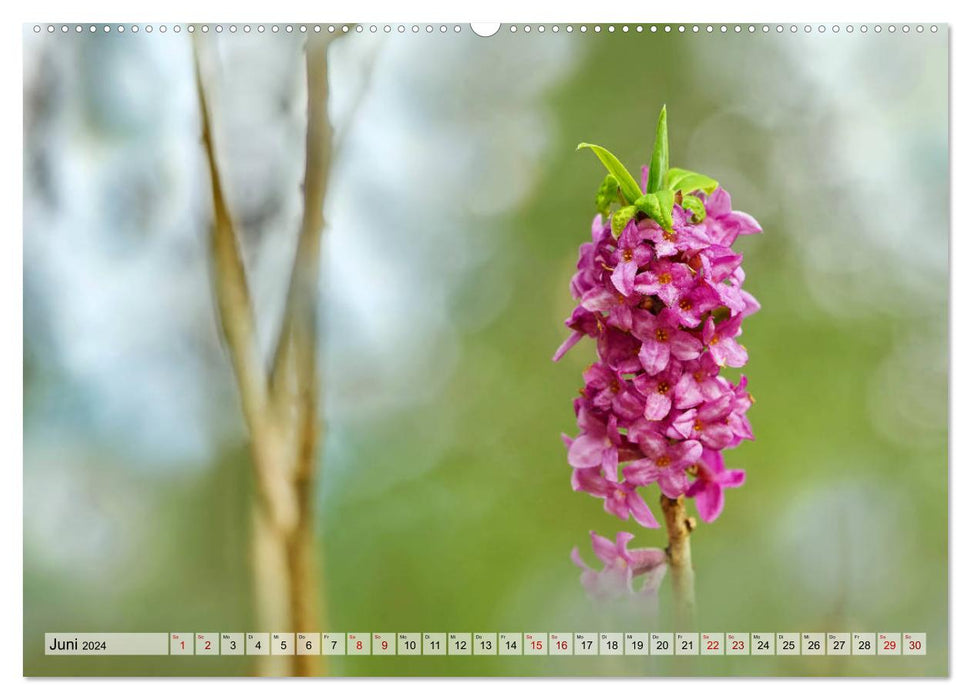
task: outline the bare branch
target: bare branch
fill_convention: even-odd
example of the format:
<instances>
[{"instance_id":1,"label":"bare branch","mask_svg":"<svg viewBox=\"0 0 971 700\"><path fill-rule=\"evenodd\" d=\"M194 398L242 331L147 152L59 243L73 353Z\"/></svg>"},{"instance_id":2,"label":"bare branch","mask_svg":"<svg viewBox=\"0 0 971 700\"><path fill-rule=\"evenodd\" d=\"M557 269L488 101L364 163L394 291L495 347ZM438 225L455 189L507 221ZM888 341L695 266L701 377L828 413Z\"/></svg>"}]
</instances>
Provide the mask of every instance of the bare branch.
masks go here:
<instances>
[{"instance_id":1,"label":"bare branch","mask_svg":"<svg viewBox=\"0 0 971 700\"><path fill-rule=\"evenodd\" d=\"M262 419L267 399L267 377L259 351L254 314L245 269L239 247L238 240L226 202L216 157L208 104L202 82L198 43L194 44L196 81L202 124L202 138L206 154L212 190L214 220L210 242L211 247L218 315L240 391L244 418L252 434L258 434L258 426Z\"/></svg>"},{"instance_id":2,"label":"bare branch","mask_svg":"<svg viewBox=\"0 0 971 700\"><path fill-rule=\"evenodd\" d=\"M196 44L196 77L214 205L214 223L211 242L216 295L220 322L232 361L251 438L259 506L254 512L254 578L259 616L263 624L296 630L317 628L319 583L317 579L313 521L313 490L319 434L318 423L319 387L317 363L318 330L317 324L323 208L331 153L332 136L325 108L328 92L326 53L329 38L312 37L307 45L307 85L308 113L303 217L290 279L283 321L270 372L264 366L258 346L254 313L238 241L226 203L216 159L209 114ZM275 674L285 667L297 675L314 675L321 670L322 659L300 654L286 662L269 656L262 671Z\"/></svg>"},{"instance_id":3,"label":"bare branch","mask_svg":"<svg viewBox=\"0 0 971 700\"><path fill-rule=\"evenodd\" d=\"M288 415L295 429L290 433L295 453L290 476L297 501L299 518L288 544L291 620L297 629L311 629L320 618L316 601L319 585L313 553L313 497L317 463L319 386L317 363L318 333L317 323L320 273L321 238L324 227L323 209L330 163L332 135L327 115L328 80L326 55L329 39L311 37L306 48L307 98L308 102L303 215L284 316L271 376L271 398L277 410L291 406L289 399L294 399L296 410ZM299 655L294 658L296 675L315 675L320 669L323 657Z\"/></svg>"},{"instance_id":4,"label":"bare branch","mask_svg":"<svg viewBox=\"0 0 971 700\"><path fill-rule=\"evenodd\" d=\"M307 82L308 114L305 163L303 215L296 253L291 273L286 304L272 366L270 382L274 402L278 405L293 391L303 395L316 390L316 346L319 285L320 246L324 223L323 208L330 162L332 137L326 106L328 83L326 53L330 38L310 37L307 47ZM301 415L307 414L306 400L300 400ZM305 422L298 418L298 424Z\"/></svg>"}]
</instances>

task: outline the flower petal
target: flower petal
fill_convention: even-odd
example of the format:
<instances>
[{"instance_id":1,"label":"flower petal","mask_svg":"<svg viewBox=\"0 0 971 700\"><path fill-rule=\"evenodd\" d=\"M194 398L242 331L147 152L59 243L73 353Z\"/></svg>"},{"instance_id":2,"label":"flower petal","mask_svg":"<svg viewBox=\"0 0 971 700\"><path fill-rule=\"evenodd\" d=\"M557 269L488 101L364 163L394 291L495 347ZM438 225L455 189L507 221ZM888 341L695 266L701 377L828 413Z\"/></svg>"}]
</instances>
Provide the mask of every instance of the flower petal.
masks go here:
<instances>
[{"instance_id":1,"label":"flower petal","mask_svg":"<svg viewBox=\"0 0 971 700\"><path fill-rule=\"evenodd\" d=\"M625 482L637 486L645 486L655 482L660 475L660 471L653 461L648 459L644 459L632 462L625 466L623 471Z\"/></svg>"},{"instance_id":2,"label":"flower petal","mask_svg":"<svg viewBox=\"0 0 971 700\"><path fill-rule=\"evenodd\" d=\"M574 491L579 491L588 493L593 496L602 498L606 495L608 487L606 479L601 475L599 466L594 468L574 469L571 478L571 484Z\"/></svg>"},{"instance_id":3,"label":"flower petal","mask_svg":"<svg viewBox=\"0 0 971 700\"><path fill-rule=\"evenodd\" d=\"M695 494L695 503L699 514L705 522L712 522L718 517L722 510L724 505L724 495L721 486L715 483L709 483Z\"/></svg>"},{"instance_id":4,"label":"flower petal","mask_svg":"<svg viewBox=\"0 0 971 700\"><path fill-rule=\"evenodd\" d=\"M695 407L705 399L699 387L699 383L693 375L689 373L684 373L673 389L674 399L674 403L676 407L681 409Z\"/></svg>"},{"instance_id":5,"label":"flower petal","mask_svg":"<svg viewBox=\"0 0 971 700\"><path fill-rule=\"evenodd\" d=\"M555 362L559 361L565 354L583 338L583 334L575 331L560 345L554 354L552 360Z\"/></svg>"},{"instance_id":6,"label":"flower petal","mask_svg":"<svg viewBox=\"0 0 971 700\"><path fill-rule=\"evenodd\" d=\"M629 516L629 509L625 498L619 498L612 494L608 494L604 501L604 510L609 513L622 520L627 520Z\"/></svg>"},{"instance_id":7,"label":"flower petal","mask_svg":"<svg viewBox=\"0 0 971 700\"><path fill-rule=\"evenodd\" d=\"M625 296L630 296L634 291L634 283L637 270L637 264L632 261L627 262L622 262L616 266L611 276L611 280L615 287Z\"/></svg>"},{"instance_id":8,"label":"flower petal","mask_svg":"<svg viewBox=\"0 0 971 700\"><path fill-rule=\"evenodd\" d=\"M747 352L743 346L733 339L722 339L722 341L711 348L713 356L720 364L732 367L743 367L748 361L748 357Z\"/></svg>"},{"instance_id":9,"label":"flower petal","mask_svg":"<svg viewBox=\"0 0 971 700\"><path fill-rule=\"evenodd\" d=\"M688 360L696 358L700 355L704 345L696 337L684 332L674 332L669 342L671 354L679 360Z\"/></svg>"},{"instance_id":10,"label":"flower petal","mask_svg":"<svg viewBox=\"0 0 971 700\"><path fill-rule=\"evenodd\" d=\"M670 411L671 407L671 400L666 394L662 394L656 391L647 394L643 415L646 420L653 421L658 421L664 419Z\"/></svg>"},{"instance_id":11,"label":"flower petal","mask_svg":"<svg viewBox=\"0 0 971 700\"><path fill-rule=\"evenodd\" d=\"M630 564L631 560L628 550L628 544L633 539L635 534L623 531L619 531L615 538L615 543L617 554Z\"/></svg>"},{"instance_id":12,"label":"flower petal","mask_svg":"<svg viewBox=\"0 0 971 700\"><path fill-rule=\"evenodd\" d=\"M658 528L659 524L641 496L635 492L628 495L627 500L627 504L631 514L638 523L644 527L651 528Z\"/></svg>"},{"instance_id":13,"label":"flower petal","mask_svg":"<svg viewBox=\"0 0 971 700\"><path fill-rule=\"evenodd\" d=\"M590 534L592 542L592 548L595 554L604 564L609 566L615 564L618 557L619 557L615 543L591 530Z\"/></svg>"},{"instance_id":14,"label":"flower petal","mask_svg":"<svg viewBox=\"0 0 971 700\"><path fill-rule=\"evenodd\" d=\"M609 481L618 482L618 468L619 456L617 447L611 444L603 453L603 460L602 464L605 476Z\"/></svg>"},{"instance_id":15,"label":"flower petal","mask_svg":"<svg viewBox=\"0 0 971 700\"><path fill-rule=\"evenodd\" d=\"M725 487L734 488L742 486L744 484L746 475L744 470L727 470L719 479L720 483Z\"/></svg>"},{"instance_id":16,"label":"flower petal","mask_svg":"<svg viewBox=\"0 0 971 700\"><path fill-rule=\"evenodd\" d=\"M670 352L667 343L662 343L652 339L644 341L638 354L638 357L645 371L651 374L656 374L661 372L667 367L670 356Z\"/></svg>"},{"instance_id":17,"label":"flower petal","mask_svg":"<svg viewBox=\"0 0 971 700\"><path fill-rule=\"evenodd\" d=\"M673 499L677 498L685 493L689 487L689 483L685 472L679 469L672 468L668 468L661 471L658 480L658 485L662 493L669 498Z\"/></svg>"},{"instance_id":18,"label":"flower petal","mask_svg":"<svg viewBox=\"0 0 971 700\"><path fill-rule=\"evenodd\" d=\"M673 448L680 462L689 464L697 462L701 457L703 452L703 448L700 442L693 440L688 440Z\"/></svg>"},{"instance_id":19,"label":"flower petal","mask_svg":"<svg viewBox=\"0 0 971 700\"><path fill-rule=\"evenodd\" d=\"M693 430L697 412L696 408L685 411L675 418L671 423L668 435L673 438L677 437L686 438L691 438L693 435Z\"/></svg>"},{"instance_id":20,"label":"flower petal","mask_svg":"<svg viewBox=\"0 0 971 700\"><path fill-rule=\"evenodd\" d=\"M605 447L603 438L597 438L587 434L580 434L573 442L570 446L568 453L568 463L573 467L577 469L597 467L602 464L604 457L604 449Z\"/></svg>"},{"instance_id":21,"label":"flower petal","mask_svg":"<svg viewBox=\"0 0 971 700\"><path fill-rule=\"evenodd\" d=\"M592 571L588 565L584 562L579 552L578 546L577 548L576 546L572 549L570 557L574 564L575 564L583 570L586 571Z\"/></svg>"},{"instance_id":22,"label":"flower petal","mask_svg":"<svg viewBox=\"0 0 971 700\"><path fill-rule=\"evenodd\" d=\"M589 311L609 312L617 303L616 295L611 291L604 287L597 287L586 292L581 299L580 303L583 308Z\"/></svg>"},{"instance_id":23,"label":"flower petal","mask_svg":"<svg viewBox=\"0 0 971 700\"><path fill-rule=\"evenodd\" d=\"M630 561L634 576L641 575L649 571L666 565L666 555L664 550L656 548L638 548L629 551Z\"/></svg>"},{"instance_id":24,"label":"flower petal","mask_svg":"<svg viewBox=\"0 0 971 700\"><path fill-rule=\"evenodd\" d=\"M711 449L720 450L726 448L733 440L735 436L730 427L721 422L704 425L698 437L702 444Z\"/></svg>"}]
</instances>

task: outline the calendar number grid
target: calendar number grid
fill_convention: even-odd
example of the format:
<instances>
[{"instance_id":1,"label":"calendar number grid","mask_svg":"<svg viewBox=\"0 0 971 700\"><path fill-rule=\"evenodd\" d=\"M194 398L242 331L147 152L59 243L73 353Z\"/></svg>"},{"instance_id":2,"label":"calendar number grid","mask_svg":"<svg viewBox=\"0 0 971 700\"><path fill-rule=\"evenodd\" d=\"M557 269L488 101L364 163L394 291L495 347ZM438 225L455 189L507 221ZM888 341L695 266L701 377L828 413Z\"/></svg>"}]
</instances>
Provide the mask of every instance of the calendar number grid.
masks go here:
<instances>
[{"instance_id":1,"label":"calendar number grid","mask_svg":"<svg viewBox=\"0 0 971 700\"><path fill-rule=\"evenodd\" d=\"M293 655L358 656L366 657L401 656L493 657L500 656L804 656L926 656L926 633L900 632L527 632L258 632L241 633L220 632L165 632L159 633L45 633L45 655L287 656Z\"/></svg>"}]
</instances>

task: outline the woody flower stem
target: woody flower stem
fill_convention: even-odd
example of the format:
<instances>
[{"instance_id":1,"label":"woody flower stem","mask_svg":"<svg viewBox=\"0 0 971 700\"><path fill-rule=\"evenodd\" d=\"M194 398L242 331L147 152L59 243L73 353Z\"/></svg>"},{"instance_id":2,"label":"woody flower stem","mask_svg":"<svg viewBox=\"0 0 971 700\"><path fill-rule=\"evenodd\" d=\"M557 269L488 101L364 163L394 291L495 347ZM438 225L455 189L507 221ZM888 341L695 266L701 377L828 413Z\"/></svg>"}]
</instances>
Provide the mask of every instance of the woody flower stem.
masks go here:
<instances>
[{"instance_id":1,"label":"woody flower stem","mask_svg":"<svg viewBox=\"0 0 971 700\"><path fill-rule=\"evenodd\" d=\"M668 535L668 545L666 549L668 566L671 574L675 607L676 622L680 629L691 630L695 628L695 610L694 573L691 559L690 534L695 526L695 520L687 515L684 503L684 495L674 499L661 495L661 505L664 515L666 528Z\"/></svg>"}]
</instances>

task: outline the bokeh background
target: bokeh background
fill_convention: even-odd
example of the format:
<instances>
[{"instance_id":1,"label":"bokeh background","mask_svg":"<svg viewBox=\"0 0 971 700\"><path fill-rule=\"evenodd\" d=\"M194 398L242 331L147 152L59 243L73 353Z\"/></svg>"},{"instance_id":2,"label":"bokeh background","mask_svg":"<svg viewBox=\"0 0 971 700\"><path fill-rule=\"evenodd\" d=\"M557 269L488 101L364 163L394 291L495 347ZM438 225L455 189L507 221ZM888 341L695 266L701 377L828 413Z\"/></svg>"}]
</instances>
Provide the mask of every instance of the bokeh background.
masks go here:
<instances>
[{"instance_id":1,"label":"bokeh background","mask_svg":"<svg viewBox=\"0 0 971 700\"><path fill-rule=\"evenodd\" d=\"M594 351L588 340L555 366L549 358L562 339L577 246L587 238L602 166L575 144L587 140L610 147L633 170L649 158L657 109L668 104L672 164L715 175L766 232L740 241L750 288L764 307L745 327L755 440L727 455L730 466L748 470L745 488L729 492L722 517L693 536L701 628L713 631L924 631L927 657L721 657L681 663L661 658L335 658L331 672L352 675L941 675L948 669L948 32L804 34L621 31L502 31L488 39L463 31L352 32L330 46L330 111L338 142L328 196L323 303L324 438L317 506L329 631L670 631L666 585L657 619L595 608L585 599L568 552L576 544L591 562L587 530L613 533L622 526L593 499L572 492L560 432L575 432L571 402ZM247 557L251 484L246 437L214 316L207 261L209 190L199 138L190 37L173 33L36 35L24 27L24 669L26 675L236 675L253 671L247 658L48 658L41 653L46 631L254 631ZM268 33L208 36L217 67L209 82L230 206L241 227L265 344L273 338L298 226L305 119L301 36ZM639 546L663 546L663 533L634 527Z\"/></svg>"}]
</instances>

